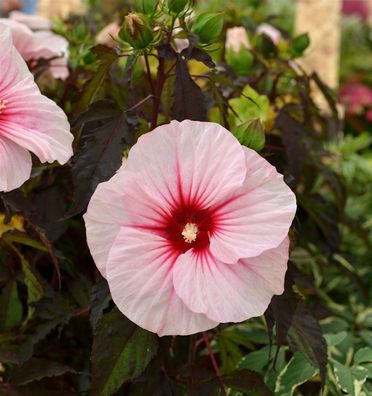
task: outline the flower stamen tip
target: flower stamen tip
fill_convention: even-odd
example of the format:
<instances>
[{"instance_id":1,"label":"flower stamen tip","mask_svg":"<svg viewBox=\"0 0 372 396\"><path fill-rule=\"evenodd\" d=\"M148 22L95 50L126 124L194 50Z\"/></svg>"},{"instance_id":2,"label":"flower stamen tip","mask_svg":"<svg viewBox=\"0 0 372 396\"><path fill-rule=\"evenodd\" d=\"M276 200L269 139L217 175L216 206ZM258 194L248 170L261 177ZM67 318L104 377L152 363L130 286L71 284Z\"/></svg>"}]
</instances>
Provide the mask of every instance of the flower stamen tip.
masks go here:
<instances>
[{"instance_id":1,"label":"flower stamen tip","mask_svg":"<svg viewBox=\"0 0 372 396\"><path fill-rule=\"evenodd\" d=\"M2 111L3 110L5 109L8 102L7 100L1 100L0 98L0 115Z\"/></svg>"},{"instance_id":2,"label":"flower stamen tip","mask_svg":"<svg viewBox=\"0 0 372 396\"><path fill-rule=\"evenodd\" d=\"M190 243L195 242L196 238L197 240L198 229L197 225L194 223L186 223L186 224L181 234L182 234L183 237L186 243Z\"/></svg>"}]
</instances>

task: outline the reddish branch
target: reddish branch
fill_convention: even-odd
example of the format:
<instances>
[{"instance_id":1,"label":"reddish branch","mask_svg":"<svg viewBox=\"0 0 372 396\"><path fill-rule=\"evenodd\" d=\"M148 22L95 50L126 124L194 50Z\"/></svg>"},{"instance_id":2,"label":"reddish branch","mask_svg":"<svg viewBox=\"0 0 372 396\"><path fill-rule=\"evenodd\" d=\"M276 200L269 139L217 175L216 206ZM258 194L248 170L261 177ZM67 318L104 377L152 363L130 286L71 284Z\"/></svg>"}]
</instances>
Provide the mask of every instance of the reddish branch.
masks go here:
<instances>
[{"instance_id":1,"label":"reddish branch","mask_svg":"<svg viewBox=\"0 0 372 396\"><path fill-rule=\"evenodd\" d=\"M211 362L222 390L224 396L227 396L226 390L223 382L221 373L218 366L215 356L212 349L209 341L208 332L204 331L206 332L203 332L203 338L206 345Z\"/></svg>"}]
</instances>

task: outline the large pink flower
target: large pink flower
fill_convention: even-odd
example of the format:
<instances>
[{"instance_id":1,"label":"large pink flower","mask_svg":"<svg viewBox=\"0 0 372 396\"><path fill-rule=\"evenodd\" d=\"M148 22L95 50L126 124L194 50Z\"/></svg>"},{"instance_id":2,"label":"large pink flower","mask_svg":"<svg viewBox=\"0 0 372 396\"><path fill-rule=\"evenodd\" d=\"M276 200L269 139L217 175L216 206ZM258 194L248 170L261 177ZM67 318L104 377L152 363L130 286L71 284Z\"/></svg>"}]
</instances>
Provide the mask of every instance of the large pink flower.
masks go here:
<instances>
[{"instance_id":1,"label":"large pink flower","mask_svg":"<svg viewBox=\"0 0 372 396\"><path fill-rule=\"evenodd\" d=\"M54 78L65 79L69 76L68 63L68 43L66 39L61 36L57 35L50 31L40 31L34 32L25 24L9 19L0 19L0 24L4 25L10 28L13 39L13 44L26 62L31 63L40 59L50 60L50 70Z\"/></svg>"},{"instance_id":2,"label":"large pink flower","mask_svg":"<svg viewBox=\"0 0 372 396\"><path fill-rule=\"evenodd\" d=\"M187 335L211 328L222 322L238 322L264 313L273 295L282 293L288 257L289 243L287 235L296 210L295 196L274 167L252 150L241 146L232 134L218 124L185 120L181 123L174 121L142 136L131 150L125 163L112 179L99 185L91 200L85 217L88 245L99 270L108 281L114 302L127 317L144 328L162 335Z\"/></svg>"},{"instance_id":3,"label":"large pink flower","mask_svg":"<svg viewBox=\"0 0 372 396\"><path fill-rule=\"evenodd\" d=\"M52 162L56 160L62 164L66 163L72 155L72 136L66 116L60 108L52 101L41 94L34 80L25 63L13 45L11 33L9 29L0 24L0 156L0 191L9 191L22 185L30 176L32 164L30 150L43 162Z\"/></svg>"}]
</instances>

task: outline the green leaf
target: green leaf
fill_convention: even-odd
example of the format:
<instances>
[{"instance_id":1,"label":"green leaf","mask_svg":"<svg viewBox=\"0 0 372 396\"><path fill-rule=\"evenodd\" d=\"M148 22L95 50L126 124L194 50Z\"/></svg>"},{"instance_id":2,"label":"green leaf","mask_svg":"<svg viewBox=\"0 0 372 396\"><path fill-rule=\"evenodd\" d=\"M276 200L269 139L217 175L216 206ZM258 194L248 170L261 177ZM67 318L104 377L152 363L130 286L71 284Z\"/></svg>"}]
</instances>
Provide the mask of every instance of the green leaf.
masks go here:
<instances>
[{"instance_id":1,"label":"green leaf","mask_svg":"<svg viewBox=\"0 0 372 396\"><path fill-rule=\"evenodd\" d=\"M188 0L168 0L167 4L170 11L176 14L178 14L184 10L188 2Z\"/></svg>"},{"instance_id":2,"label":"green leaf","mask_svg":"<svg viewBox=\"0 0 372 396\"><path fill-rule=\"evenodd\" d=\"M192 32L198 36L201 43L208 44L217 39L221 32L223 27L224 19L224 13L202 13L197 16L193 26L192 27Z\"/></svg>"},{"instance_id":3,"label":"green leaf","mask_svg":"<svg viewBox=\"0 0 372 396\"><path fill-rule=\"evenodd\" d=\"M275 387L275 393L281 396L292 396L296 388L303 383L307 381L315 375L319 371L309 363L302 353L296 352L288 363L278 376Z\"/></svg>"},{"instance_id":4,"label":"green leaf","mask_svg":"<svg viewBox=\"0 0 372 396\"><path fill-rule=\"evenodd\" d=\"M365 347L360 349L355 353L353 361L355 365L356 364L363 363L372 362L372 348L368 347Z\"/></svg>"},{"instance_id":5,"label":"green leaf","mask_svg":"<svg viewBox=\"0 0 372 396\"><path fill-rule=\"evenodd\" d=\"M33 381L39 380L48 377L59 376L68 373L75 372L72 368L68 366L58 362L35 358L32 358L23 365L19 367L14 368L12 372L11 383L17 385L24 385Z\"/></svg>"},{"instance_id":6,"label":"green leaf","mask_svg":"<svg viewBox=\"0 0 372 396\"><path fill-rule=\"evenodd\" d=\"M226 60L233 70L238 76L246 76L250 74L252 70L252 66L254 61L254 57L251 51L243 48L238 52L231 49L226 50Z\"/></svg>"},{"instance_id":7,"label":"green leaf","mask_svg":"<svg viewBox=\"0 0 372 396\"><path fill-rule=\"evenodd\" d=\"M91 52L97 56L98 60L98 67L96 71L91 79L87 81L83 88L82 92L83 92L78 103L74 108L74 114L79 114L86 110L94 101L99 90L109 72L112 65L118 58L118 56L114 50L106 46L102 45L98 45L90 50Z\"/></svg>"},{"instance_id":8,"label":"green leaf","mask_svg":"<svg viewBox=\"0 0 372 396\"><path fill-rule=\"evenodd\" d=\"M27 260L15 246L11 244L12 249L16 252L21 262L22 269L24 277L24 282L27 288L28 297L27 301L28 305L28 319L33 315L34 309L31 304L38 302L44 295L44 289L38 275L31 266Z\"/></svg>"},{"instance_id":9,"label":"green leaf","mask_svg":"<svg viewBox=\"0 0 372 396\"><path fill-rule=\"evenodd\" d=\"M269 115L270 105L269 100L267 96L258 94L254 89L247 85L243 90L239 98L230 99L229 103L232 108L237 115L238 118L233 121L237 124L255 119L260 119L264 124L268 119Z\"/></svg>"},{"instance_id":10,"label":"green leaf","mask_svg":"<svg viewBox=\"0 0 372 396\"><path fill-rule=\"evenodd\" d=\"M368 376L368 370L365 368L360 366L346 367L338 362L333 360L332 359L333 371L338 383L343 391L347 393L351 396L357 396L360 394L362 387Z\"/></svg>"},{"instance_id":11,"label":"green leaf","mask_svg":"<svg viewBox=\"0 0 372 396\"><path fill-rule=\"evenodd\" d=\"M302 56L305 50L309 47L310 43L310 39L308 33L304 33L294 38L292 44L292 54L294 57L298 57Z\"/></svg>"},{"instance_id":12,"label":"green leaf","mask_svg":"<svg viewBox=\"0 0 372 396\"><path fill-rule=\"evenodd\" d=\"M0 327L5 330L10 329L20 323L22 319L22 305L18 293L17 282L11 279L3 289L0 298Z\"/></svg>"},{"instance_id":13,"label":"green leaf","mask_svg":"<svg viewBox=\"0 0 372 396\"><path fill-rule=\"evenodd\" d=\"M28 304L35 303L41 299L44 293L43 287L40 280L39 280L38 276L34 271L27 260L22 256L21 260L23 273L24 273L24 280L27 288L28 294Z\"/></svg>"},{"instance_id":14,"label":"green leaf","mask_svg":"<svg viewBox=\"0 0 372 396\"><path fill-rule=\"evenodd\" d=\"M124 383L137 377L141 374L155 355L158 348L158 340L156 335L140 328L126 318L115 307L111 312L103 316L98 323L93 343L92 354L92 395L108 396L111 395L119 389Z\"/></svg>"},{"instance_id":15,"label":"green leaf","mask_svg":"<svg viewBox=\"0 0 372 396\"><path fill-rule=\"evenodd\" d=\"M264 368L269 364L270 360L270 356L269 354L270 350L269 346L265 346L259 350L251 352L244 356L238 364L236 369L247 369L262 373Z\"/></svg>"},{"instance_id":16,"label":"green leaf","mask_svg":"<svg viewBox=\"0 0 372 396\"><path fill-rule=\"evenodd\" d=\"M337 345L341 343L345 338L347 336L347 332L345 331L343 331L338 333L332 334L325 334L324 337L327 343L328 347L332 347Z\"/></svg>"},{"instance_id":17,"label":"green leaf","mask_svg":"<svg viewBox=\"0 0 372 396\"><path fill-rule=\"evenodd\" d=\"M135 0L135 2L136 10L140 12L140 13L149 14L153 14L156 9L159 1L157 0Z\"/></svg>"},{"instance_id":18,"label":"green leaf","mask_svg":"<svg viewBox=\"0 0 372 396\"><path fill-rule=\"evenodd\" d=\"M4 237L8 242L13 243L13 242L17 243L37 249L44 252L48 252L48 249L41 243L35 240L26 234L25 233L17 232L11 232L13 233L9 233L5 236Z\"/></svg>"},{"instance_id":19,"label":"green leaf","mask_svg":"<svg viewBox=\"0 0 372 396\"><path fill-rule=\"evenodd\" d=\"M257 118L258 119L253 119L245 122L233 128L232 132L241 144L254 150L259 151L263 149L265 144L265 135L263 126L261 121Z\"/></svg>"}]
</instances>

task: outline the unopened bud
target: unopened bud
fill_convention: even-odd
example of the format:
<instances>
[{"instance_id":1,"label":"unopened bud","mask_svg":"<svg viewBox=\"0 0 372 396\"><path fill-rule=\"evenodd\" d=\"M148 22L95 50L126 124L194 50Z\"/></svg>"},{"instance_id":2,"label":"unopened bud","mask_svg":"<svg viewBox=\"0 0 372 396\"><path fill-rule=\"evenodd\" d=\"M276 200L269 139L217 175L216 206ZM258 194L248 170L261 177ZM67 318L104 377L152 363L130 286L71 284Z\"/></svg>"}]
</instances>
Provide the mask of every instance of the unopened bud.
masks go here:
<instances>
[{"instance_id":1,"label":"unopened bud","mask_svg":"<svg viewBox=\"0 0 372 396\"><path fill-rule=\"evenodd\" d=\"M252 149L256 151L261 151L265 144L265 135L263 125L260 119L256 118L257 119L252 119L241 124L233 128L233 133L238 140L243 145Z\"/></svg>"},{"instance_id":2,"label":"unopened bud","mask_svg":"<svg viewBox=\"0 0 372 396\"><path fill-rule=\"evenodd\" d=\"M208 44L217 39L221 33L223 26L224 21L224 17L222 13L202 13L197 16L194 24L192 28L193 33L199 37L200 42L204 44Z\"/></svg>"},{"instance_id":3,"label":"unopened bud","mask_svg":"<svg viewBox=\"0 0 372 396\"><path fill-rule=\"evenodd\" d=\"M154 35L147 23L146 20L137 14L131 13L125 17L123 26L119 33L119 37L124 41L128 43L135 49L143 49L147 47L154 39Z\"/></svg>"}]
</instances>

